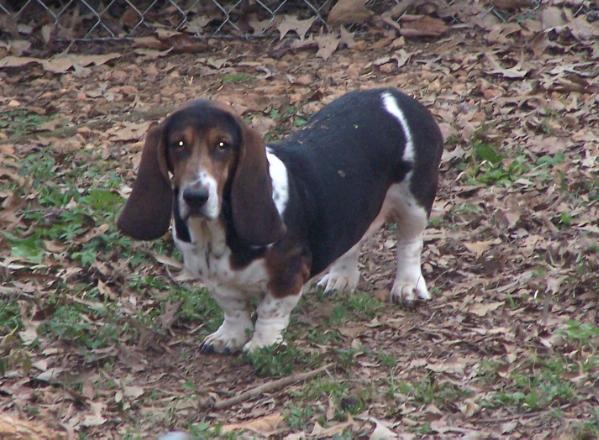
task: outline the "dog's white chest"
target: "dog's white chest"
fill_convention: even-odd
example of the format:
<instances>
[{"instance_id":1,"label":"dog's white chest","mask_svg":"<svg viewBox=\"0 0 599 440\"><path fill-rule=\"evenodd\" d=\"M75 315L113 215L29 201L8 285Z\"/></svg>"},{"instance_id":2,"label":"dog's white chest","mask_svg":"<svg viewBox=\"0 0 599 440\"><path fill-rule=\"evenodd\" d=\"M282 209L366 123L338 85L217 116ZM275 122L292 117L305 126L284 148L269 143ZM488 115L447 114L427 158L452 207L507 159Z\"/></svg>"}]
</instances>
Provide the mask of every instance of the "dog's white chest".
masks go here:
<instances>
[{"instance_id":1,"label":"dog's white chest","mask_svg":"<svg viewBox=\"0 0 599 440\"><path fill-rule=\"evenodd\" d=\"M265 289L267 281L267 274L263 258L256 259L244 268L232 268L231 263L231 251L226 244L226 239L223 229L218 226L209 225L201 220L190 219L188 226L190 231L191 243L182 241L175 236L175 243L182 253L186 270L207 284L213 289L218 289L219 286L238 287L251 292L260 292Z\"/></svg>"}]
</instances>

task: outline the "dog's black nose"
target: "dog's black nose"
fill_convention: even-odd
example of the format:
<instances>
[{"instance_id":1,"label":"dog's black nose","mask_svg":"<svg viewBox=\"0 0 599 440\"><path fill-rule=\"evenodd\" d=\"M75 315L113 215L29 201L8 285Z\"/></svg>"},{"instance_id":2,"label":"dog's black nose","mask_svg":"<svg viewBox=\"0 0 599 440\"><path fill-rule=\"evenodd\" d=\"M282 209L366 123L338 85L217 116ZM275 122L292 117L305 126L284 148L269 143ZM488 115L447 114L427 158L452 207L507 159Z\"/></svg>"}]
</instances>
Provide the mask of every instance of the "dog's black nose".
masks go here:
<instances>
[{"instance_id":1,"label":"dog's black nose","mask_svg":"<svg viewBox=\"0 0 599 440\"><path fill-rule=\"evenodd\" d=\"M183 191L183 198L186 203L191 206L195 207L199 207L206 203L209 197L208 189L204 188L196 189L192 188L188 188Z\"/></svg>"}]
</instances>

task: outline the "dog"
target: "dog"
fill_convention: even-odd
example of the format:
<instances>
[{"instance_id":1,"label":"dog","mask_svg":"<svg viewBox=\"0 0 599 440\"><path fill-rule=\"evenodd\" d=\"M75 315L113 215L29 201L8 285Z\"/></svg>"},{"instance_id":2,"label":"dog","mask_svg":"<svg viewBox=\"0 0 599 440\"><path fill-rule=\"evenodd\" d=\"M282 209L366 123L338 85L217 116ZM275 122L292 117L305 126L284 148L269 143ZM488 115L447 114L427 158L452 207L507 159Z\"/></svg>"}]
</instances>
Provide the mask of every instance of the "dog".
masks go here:
<instances>
[{"instance_id":1,"label":"dog","mask_svg":"<svg viewBox=\"0 0 599 440\"><path fill-rule=\"evenodd\" d=\"M397 224L397 272L390 294L391 301L412 304L416 299L427 300L431 297L420 269L423 235L437 190L439 165L443 146L442 135L431 113L415 100L393 88L350 92L328 104L310 118L306 126L290 135L279 144L266 146L261 136L225 105L205 100L193 101L148 130L136 179L117 223L123 233L139 240L157 239L165 234L172 220L174 241L182 253L186 269L203 280L224 313L224 321L218 330L206 337L201 346L203 352L230 353L240 350L251 351L282 342L292 309L296 306L308 281L326 272L318 283L326 291L354 291L359 281L358 260L360 244L387 221ZM252 297L259 297L255 325L252 320L248 304Z\"/></svg>"}]
</instances>

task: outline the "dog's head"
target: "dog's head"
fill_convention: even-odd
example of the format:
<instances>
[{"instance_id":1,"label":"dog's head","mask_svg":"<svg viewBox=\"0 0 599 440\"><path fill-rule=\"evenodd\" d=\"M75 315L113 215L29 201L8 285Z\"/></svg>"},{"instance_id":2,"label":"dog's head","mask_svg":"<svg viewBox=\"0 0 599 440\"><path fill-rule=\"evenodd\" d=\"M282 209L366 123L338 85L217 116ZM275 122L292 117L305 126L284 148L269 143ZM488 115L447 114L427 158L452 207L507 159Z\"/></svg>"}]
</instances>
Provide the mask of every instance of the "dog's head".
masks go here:
<instances>
[{"instance_id":1,"label":"dog's head","mask_svg":"<svg viewBox=\"0 0 599 440\"><path fill-rule=\"evenodd\" d=\"M196 101L171 115L160 124L151 128L147 134L137 177L131 194L118 220L118 226L124 233L136 239L147 240L158 238L165 233L168 228L174 202L182 220L197 217L210 221L217 221L223 212L223 203L229 203L233 226L238 237L245 243L251 245L265 245L276 241L282 237L285 229L272 198L272 188L265 148L261 136L226 107L209 101Z\"/></svg>"}]
</instances>

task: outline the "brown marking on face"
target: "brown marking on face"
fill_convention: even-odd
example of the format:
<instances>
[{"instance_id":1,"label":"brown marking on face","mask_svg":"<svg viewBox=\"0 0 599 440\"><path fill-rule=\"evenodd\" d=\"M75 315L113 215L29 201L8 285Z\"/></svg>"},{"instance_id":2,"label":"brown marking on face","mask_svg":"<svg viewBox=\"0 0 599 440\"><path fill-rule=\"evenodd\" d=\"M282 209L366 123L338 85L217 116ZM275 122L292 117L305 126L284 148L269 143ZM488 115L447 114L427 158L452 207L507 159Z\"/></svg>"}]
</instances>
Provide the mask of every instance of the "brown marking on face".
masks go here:
<instances>
[{"instance_id":1,"label":"brown marking on face","mask_svg":"<svg viewBox=\"0 0 599 440\"><path fill-rule=\"evenodd\" d=\"M236 151L233 145L234 139L233 135L224 128L218 127L209 127L203 130L193 125L192 120L181 129L171 131L168 135L167 144L173 171L173 182L176 187L183 188L188 184L198 179L198 173L203 172L214 178L217 184L218 200L222 201L224 188L236 159ZM179 142L183 142L182 147Z\"/></svg>"}]
</instances>

